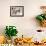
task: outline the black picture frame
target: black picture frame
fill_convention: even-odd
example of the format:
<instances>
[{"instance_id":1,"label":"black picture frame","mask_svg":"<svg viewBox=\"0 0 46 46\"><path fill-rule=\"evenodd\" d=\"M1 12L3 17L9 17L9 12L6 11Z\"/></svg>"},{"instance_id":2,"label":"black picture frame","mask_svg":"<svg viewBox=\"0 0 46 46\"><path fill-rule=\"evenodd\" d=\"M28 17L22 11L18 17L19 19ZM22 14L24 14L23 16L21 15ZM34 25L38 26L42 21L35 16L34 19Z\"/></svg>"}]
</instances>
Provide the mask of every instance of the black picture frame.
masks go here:
<instances>
[{"instance_id":1,"label":"black picture frame","mask_svg":"<svg viewBox=\"0 0 46 46\"><path fill-rule=\"evenodd\" d=\"M24 6L10 6L10 16L13 17L24 17Z\"/></svg>"}]
</instances>

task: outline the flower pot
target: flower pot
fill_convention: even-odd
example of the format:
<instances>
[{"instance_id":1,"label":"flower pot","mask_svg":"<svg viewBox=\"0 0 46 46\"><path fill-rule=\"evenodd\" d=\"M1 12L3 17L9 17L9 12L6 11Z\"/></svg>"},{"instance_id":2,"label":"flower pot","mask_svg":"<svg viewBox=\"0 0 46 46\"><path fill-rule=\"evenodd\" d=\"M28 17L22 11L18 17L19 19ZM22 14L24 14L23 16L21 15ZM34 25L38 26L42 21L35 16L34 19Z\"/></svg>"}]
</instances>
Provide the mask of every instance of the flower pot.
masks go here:
<instances>
[{"instance_id":1,"label":"flower pot","mask_svg":"<svg viewBox=\"0 0 46 46\"><path fill-rule=\"evenodd\" d=\"M43 20L41 23L42 28L43 27L46 27L46 20Z\"/></svg>"},{"instance_id":2,"label":"flower pot","mask_svg":"<svg viewBox=\"0 0 46 46\"><path fill-rule=\"evenodd\" d=\"M18 37L16 36L12 36L11 41L12 39L12 44L14 44L14 40Z\"/></svg>"}]
</instances>

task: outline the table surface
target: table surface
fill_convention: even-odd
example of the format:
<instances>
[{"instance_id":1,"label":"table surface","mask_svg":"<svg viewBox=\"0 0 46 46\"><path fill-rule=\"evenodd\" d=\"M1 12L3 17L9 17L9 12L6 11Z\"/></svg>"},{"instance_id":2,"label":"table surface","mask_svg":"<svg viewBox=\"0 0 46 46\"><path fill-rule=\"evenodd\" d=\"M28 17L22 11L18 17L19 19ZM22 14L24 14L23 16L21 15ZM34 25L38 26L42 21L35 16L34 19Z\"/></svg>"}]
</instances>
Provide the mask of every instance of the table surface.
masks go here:
<instances>
[{"instance_id":1,"label":"table surface","mask_svg":"<svg viewBox=\"0 0 46 46\"><path fill-rule=\"evenodd\" d=\"M31 44L27 44L19 45L20 44L14 46L46 46L46 44L37 45Z\"/></svg>"}]
</instances>

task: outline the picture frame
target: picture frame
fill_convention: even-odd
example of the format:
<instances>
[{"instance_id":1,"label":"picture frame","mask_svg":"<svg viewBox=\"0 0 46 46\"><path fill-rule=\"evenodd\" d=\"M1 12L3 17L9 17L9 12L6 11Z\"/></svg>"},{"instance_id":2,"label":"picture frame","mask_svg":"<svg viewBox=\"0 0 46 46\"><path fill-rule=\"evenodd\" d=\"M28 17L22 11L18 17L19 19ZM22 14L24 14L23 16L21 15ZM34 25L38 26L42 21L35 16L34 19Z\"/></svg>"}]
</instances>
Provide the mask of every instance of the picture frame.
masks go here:
<instances>
[{"instance_id":1,"label":"picture frame","mask_svg":"<svg viewBox=\"0 0 46 46\"><path fill-rule=\"evenodd\" d=\"M10 6L10 16L13 17L23 17L24 15L24 6Z\"/></svg>"}]
</instances>

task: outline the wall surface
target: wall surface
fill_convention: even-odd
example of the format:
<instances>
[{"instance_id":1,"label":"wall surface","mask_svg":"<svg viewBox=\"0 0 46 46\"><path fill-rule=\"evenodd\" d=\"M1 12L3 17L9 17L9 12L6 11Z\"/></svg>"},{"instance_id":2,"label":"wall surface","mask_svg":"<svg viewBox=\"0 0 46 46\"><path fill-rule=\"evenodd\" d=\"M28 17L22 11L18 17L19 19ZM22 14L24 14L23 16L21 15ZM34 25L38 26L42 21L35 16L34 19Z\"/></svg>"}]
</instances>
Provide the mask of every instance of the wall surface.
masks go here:
<instances>
[{"instance_id":1,"label":"wall surface","mask_svg":"<svg viewBox=\"0 0 46 46\"><path fill-rule=\"evenodd\" d=\"M18 36L21 36L23 34L25 36L31 36L32 34L36 34L36 32L37 34L36 29L42 29L46 30L45 28L40 27L36 21L35 17L36 15L41 13L40 6L45 5L46 5L46 0L0 0L0 34L2 34L3 33L4 35L4 30L6 25L15 25L16 26L18 31L19 31ZM10 17L10 6L20 6L18 5L23 6L24 6L24 17ZM42 33L37 33L40 34ZM41 37L41 36L40 35L40 37Z\"/></svg>"}]
</instances>

